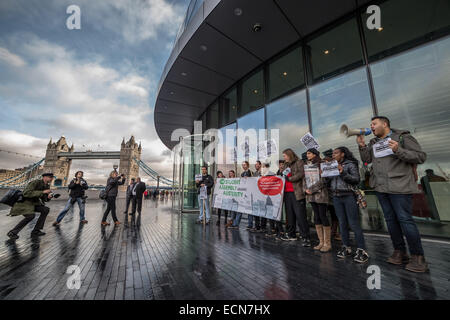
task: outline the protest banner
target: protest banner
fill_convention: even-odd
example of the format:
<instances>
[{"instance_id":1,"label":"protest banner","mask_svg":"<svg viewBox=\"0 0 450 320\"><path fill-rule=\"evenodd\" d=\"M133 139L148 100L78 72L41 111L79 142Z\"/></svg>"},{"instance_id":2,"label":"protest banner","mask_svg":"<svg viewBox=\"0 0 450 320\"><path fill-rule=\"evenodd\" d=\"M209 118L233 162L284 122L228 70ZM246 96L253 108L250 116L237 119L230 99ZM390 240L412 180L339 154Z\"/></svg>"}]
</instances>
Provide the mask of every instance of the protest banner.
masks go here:
<instances>
[{"instance_id":1,"label":"protest banner","mask_svg":"<svg viewBox=\"0 0 450 320\"><path fill-rule=\"evenodd\" d=\"M311 187L320 181L320 174L318 166L312 165L305 165L304 167L305 177L305 181L307 189L311 189Z\"/></svg>"},{"instance_id":2,"label":"protest banner","mask_svg":"<svg viewBox=\"0 0 450 320\"><path fill-rule=\"evenodd\" d=\"M281 220L284 186L285 181L283 177L275 176L264 176L262 177L234 178L219 178L214 188L213 201L213 207L267 218L275 220Z\"/></svg>"}]
</instances>

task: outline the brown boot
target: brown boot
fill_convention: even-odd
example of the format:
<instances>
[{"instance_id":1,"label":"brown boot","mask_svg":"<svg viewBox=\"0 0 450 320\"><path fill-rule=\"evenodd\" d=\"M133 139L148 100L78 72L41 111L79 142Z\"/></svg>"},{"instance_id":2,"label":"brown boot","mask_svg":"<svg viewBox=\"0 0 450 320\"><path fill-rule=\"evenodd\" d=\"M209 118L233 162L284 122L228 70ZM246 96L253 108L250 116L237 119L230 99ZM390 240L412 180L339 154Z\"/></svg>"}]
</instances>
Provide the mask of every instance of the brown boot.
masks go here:
<instances>
[{"instance_id":1,"label":"brown boot","mask_svg":"<svg viewBox=\"0 0 450 320\"><path fill-rule=\"evenodd\" d=\"M428 264L427 264L423 255L411 255L411 257L410 262L406 265L405 269L412 272L421 273L428 271Z\"/></svg>"},{"instance_id":2,"label":"brown boot","mask_svg":"<svg viewBox=\"0 0 450 320\"><path fill-rule=\"evenodd\" d=\"M396 265L401 265L409 262L409 256L404 252L400 250L394 250L393 254L387 259L387 262Z\"/></svg>"},{"instance_id":3,"label":"brown boot","mask_svg":"<svg viewBox=\"0 0 450 320\"><path fill-rule=\"evenodd\" d=\"M315 249L313 250L319 250L323 247L324 243L324 236L323 229L323 225L316 225L316 230L319 241L319 244L313 248Z\"/></svg>"},{"instance_id":4,"label":"brown boot","mask_svg":"<svg viewBox=\"0 0 450 320\"><path fill-rule=\"evenodd\" d=\"M331 242L331 227L329 226L325 226L323 227L324 233L324 244L320 251L324 253L327 252L331 251L332 247Z\"/></svg>"}]
</instances>

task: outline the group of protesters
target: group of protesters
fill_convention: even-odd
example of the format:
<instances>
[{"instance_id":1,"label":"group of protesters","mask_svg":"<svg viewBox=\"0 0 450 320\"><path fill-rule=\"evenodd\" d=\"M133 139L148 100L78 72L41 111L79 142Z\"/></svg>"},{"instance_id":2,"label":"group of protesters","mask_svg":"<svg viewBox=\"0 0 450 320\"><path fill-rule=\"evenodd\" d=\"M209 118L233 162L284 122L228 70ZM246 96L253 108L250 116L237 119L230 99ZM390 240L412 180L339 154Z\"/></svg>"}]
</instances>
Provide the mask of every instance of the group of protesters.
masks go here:
<instances>
[{"instance_id":1,"label":"group of protesters","mask_svg":"<svg viewBox=\"0 0 450 320\"><path fill-rule=\"evenodd\" d=\"M357 187L360 183L359 162L347 147L341 146L325 152L323 159L316 148L308 149L300 158L290 147L282 152L283 160L279 160L279 170L275 173L270 171L270 163L255 162L255 172L251 172L248 160L243 162L241 177L256 177L268 175L284 176L285 180L283 201L286 215L286 226L279 221L248 214L247 231L265 233L266 237L287 241L300 240L303 247L310 247L325 254L332 251L332 239L341 240L343 245L337 250L337 258L350 259L358 263L366 263L369 258L359 217L359 206L357 198ZM426 156L416 139L408 131L392 129L388 117L376 116L371 119L371 131L375 136L367 145L363 134L356 137L361 159L365 164L371 164L369 184L374 191L382 208L394 250L387 262L396 265L405 265L405 269L414 272L427 272L428 266L424 257L420 234L412 215L412 195L418 192L417 179L417 165L425 162ZM206 189L207 196L199 197L200 214L197 222L201 223L206 213L206 223L209 224L211 217L209 210L209 197L214 185L214 179L207 171L207 166L202 166L202 178L196 181L199 194L202 187ZM229 229L238 229L243 213L220 209L217 209L218 219L216 224L220 225L221 216L224 215L225 227ZM337 161L338 175L323 178L320 163L333 161ZM309 168L316 167L320 173L320 179L312 185L307 185L304 170L306 164ZM307 202L312 207L313 217L318 243L312 244L310 228L307 215ZM385 148L390 149L386 154L380 155L377 148L381 142L385 142ZM350 228L354 234L356 249L352 248L349 234ZM235 178L236 174L234 170L229 170L227 178ZM224 178L225 174L218 170L216 178ZM408 245L410 256L407 252L406 241ZM339 224L340 236L337 230Z\"/></svg>"}]
</instances>

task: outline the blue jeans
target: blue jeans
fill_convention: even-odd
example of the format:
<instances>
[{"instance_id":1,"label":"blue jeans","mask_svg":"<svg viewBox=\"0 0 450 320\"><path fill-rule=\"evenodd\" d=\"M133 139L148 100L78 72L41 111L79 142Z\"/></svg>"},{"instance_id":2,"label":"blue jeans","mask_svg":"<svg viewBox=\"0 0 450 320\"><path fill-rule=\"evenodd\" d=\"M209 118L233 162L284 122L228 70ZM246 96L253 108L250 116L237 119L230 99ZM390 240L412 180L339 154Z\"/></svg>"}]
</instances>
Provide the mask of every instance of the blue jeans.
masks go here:
<instances>
[{"instance_id":1,"label":"blue jeans","mask_svg":"<svg viewBox=\"0 0 450 320\"><path fill-rule=\"evenodd\" d=\"M71 202L72 200L73 199L69 197L65 207L64 208L59 214L56 221L59 223L64 217L69 210L73 205ZM76 197L76 202L78 203L80 218L80 220L85 220L85 205L82 198L78 197L77 199Z\"/></svg>"},{"instance_id":2,"label":"blue jeans","mask_svg":"<svg viewBox=\"0 0 450 320\"><path fill-rule=\"evenodd\" d=\"M199 222L203 220L203 202L205 202L206 216L206 221L209 222L210 218L209 200L209 194L206 199L200 199L200 195L198 195L198 199L200 214L198 218Z\"/></svg>"},{"instance_id":3,"label":"blue jeans","mask_svg":"<svg viewBox=\"0 0 450 320\"><path fill-rule=\"evenodd\" d=\"M254 216L249 214L248 217L248 228L253 228L253 218Z\"/></svg>"},{"instance_id":4,"label":"blue jeans","mask_svg":"<svg viewBox=\"0 0 450 320\"><path fill-rule=\"evenodd\" d=\"M348 195L346 196L333 197L333 202L335 210L336 215L338 218L342 241L345 246L350 247L349 232L349 226L354 233L357 247L366 250L363 232L359 220L359 211L355 196L353 195Z\"/></svg>"},{"instance_id":5,"label":"blue jeans","mask_svg":"<svg viewBox=\"0 0 450 320\"><path fill-rule=\"evenodd\" d=\"M408 243L409 250L411 255L423 255L424 253L419 232L415 222L412 217L412 194L392 194L375 192L381 205L391 239L395 250L400 250L406 253L406 245L404 239L404 235Z\"/></svg>"},{"instance_id":6,"label":"blue jeans","mask_svg":"<svg viewBox=\"0 0 450 320\"><path fill-rule=\"evenodd\" d=\"M242 217L242 213L238 212L233 212L234 218L233 217L233 222L232 226L234 227L238 227L240 223Z\"/></svg>"}]
</instances>

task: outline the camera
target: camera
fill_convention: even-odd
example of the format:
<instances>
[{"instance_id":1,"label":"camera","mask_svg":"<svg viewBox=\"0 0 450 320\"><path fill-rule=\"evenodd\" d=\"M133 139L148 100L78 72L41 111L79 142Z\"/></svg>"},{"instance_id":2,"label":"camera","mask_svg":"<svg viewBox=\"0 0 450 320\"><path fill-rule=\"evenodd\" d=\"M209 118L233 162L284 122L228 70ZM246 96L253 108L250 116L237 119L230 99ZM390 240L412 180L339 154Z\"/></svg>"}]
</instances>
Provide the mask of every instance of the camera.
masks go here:
<instances>
[{"instance_id":1,"label":"camera","mask_svg":"<svg viewBox=\"0 0 450 320\"><path fill-rule=\"evenodd\" d=\"M50 192L49 195L49 197L54 198L55 198L55 199L60 197L60 195L61 194L57 193Z\"/></svg>"},{"instance_id":2,"label":"camera","mask_svg":"<svg viewBox=\"0 0 450 320\"><path fill-rule=\"evenodd\" d=\"M262 27L263 26L259 23L255 23L253 26L253 28L252 28L254 32L258 32L261 31Z\"/></svg>"}]
</instances>

